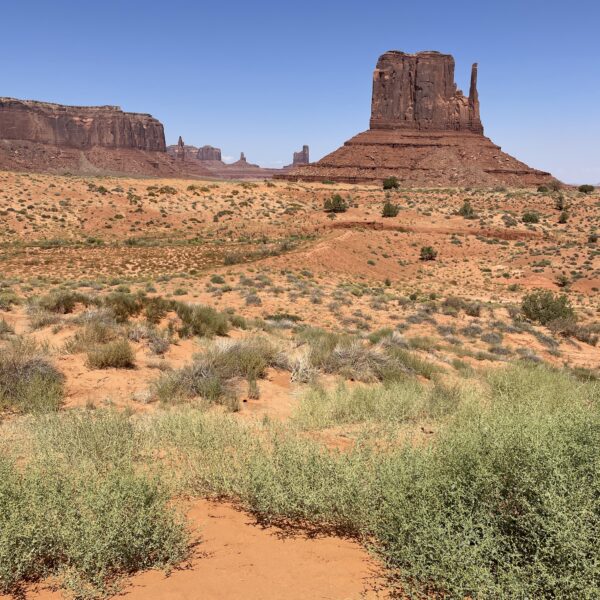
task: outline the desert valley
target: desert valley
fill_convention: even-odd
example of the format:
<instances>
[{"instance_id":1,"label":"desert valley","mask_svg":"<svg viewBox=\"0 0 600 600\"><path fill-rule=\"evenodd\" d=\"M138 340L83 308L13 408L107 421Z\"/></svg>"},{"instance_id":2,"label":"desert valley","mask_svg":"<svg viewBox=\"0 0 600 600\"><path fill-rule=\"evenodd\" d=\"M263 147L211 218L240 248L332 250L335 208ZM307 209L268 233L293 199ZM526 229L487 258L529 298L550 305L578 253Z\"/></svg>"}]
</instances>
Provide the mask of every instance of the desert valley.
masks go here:
<instances>
[{"instance_id":1,"label":"desert valley","mask_svg":"<svg viewBox=\"0 0 600 600\"><path fill-rule=\"evenodd\" d=\"M78 107L0 97L0 594L0 598L263 599L294 598L594 598L600 594L598 566L600 409L600 191L591 185L570 185L509 155L483 133L476 63L472 66L468 96L456 88L453 56L431 51L415 53L384 52L374 69L370 127L321 159L311 163L306 139L284 168L263 168L245 159L225 163L220 147L183 142L168 146L160 120L112 106Z\"/></svg>"}]
</instances>

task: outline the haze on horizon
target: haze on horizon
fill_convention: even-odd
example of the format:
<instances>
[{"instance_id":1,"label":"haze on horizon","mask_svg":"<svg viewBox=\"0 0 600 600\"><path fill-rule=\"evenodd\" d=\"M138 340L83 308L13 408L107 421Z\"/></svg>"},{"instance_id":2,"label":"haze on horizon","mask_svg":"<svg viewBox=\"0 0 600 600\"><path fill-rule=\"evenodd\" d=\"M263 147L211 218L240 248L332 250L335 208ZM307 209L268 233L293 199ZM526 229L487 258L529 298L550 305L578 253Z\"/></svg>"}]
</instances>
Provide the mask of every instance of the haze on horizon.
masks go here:
<instances>
[{"instance_id":1,"label":"haze on horizon","mask_svg":"<svg viewBox=\"0 0 600 600\"><path fill-rule=\"evenodd\" d=\"M178 0L168 3L141 0L80 3L66 0L50 3L35 1L3 6L3 35L0 41L1 95L78 105L118 104L126 111L149 112L164 123L168 143L175 143L180 134L189 145L210 144L222 148L223 156L236 160L243 150L249 161L272 167L291 163L292 152L309 143L312 161L322 157L368 126L372 72L379 55L391 48L411 52L430 49L452 54L456 60L456 81L467 92L471 62L479 62L479 93L485 134L509 153L533 167L549 171L566 182L600 183L600 76L600 39L593 27L600 21L600 7L592 0L508 2L487 6L479 2L460 0L451 4L437 0L419 5L376 0L370 3L334 0L325 4L309 0L300 5L260 0L254 3L234 1L220 5Z\"/></svg>"}]
</instances>

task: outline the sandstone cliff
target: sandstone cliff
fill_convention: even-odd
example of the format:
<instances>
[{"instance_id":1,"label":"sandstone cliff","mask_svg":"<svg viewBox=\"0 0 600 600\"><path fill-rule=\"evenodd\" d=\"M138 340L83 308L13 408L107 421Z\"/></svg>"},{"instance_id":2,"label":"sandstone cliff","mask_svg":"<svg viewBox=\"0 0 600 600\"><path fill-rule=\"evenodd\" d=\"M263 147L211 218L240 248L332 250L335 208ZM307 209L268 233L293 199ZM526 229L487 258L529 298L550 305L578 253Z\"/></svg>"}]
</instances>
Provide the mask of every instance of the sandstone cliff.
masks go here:
<instances>
[{"instance_id":1,"label":"sandstone cliff","mask_svg":"<svg viewBox=\"0 0 600 600\"><path fill-rule=\"evenodd\" d=\"M458 89L454 80L454 61L453 56L432 51L410 54L394 51L384 53L379 59L373 77L372 107L370 125L371 129L395 129L399 128L423 130L439 130L483 132L479 114L479 102L477 92L477 63L472 66L470 93L468 98Z\"/></svg>"},{"instance_id":2,"label":"sandstone cliff","mask_svg":"<svg viewBox=\"0 0 600 600\"><path fill-rule=\"evenodd\" d=\"M20 100L9 98L0 98L0 139L26 141L54 145L60 147L86 149L97 147L165 152L166 148L163 125L149 114L126 113L116 106L82 107L66 106L42 102Z\"/></svg>"}]
</instances>

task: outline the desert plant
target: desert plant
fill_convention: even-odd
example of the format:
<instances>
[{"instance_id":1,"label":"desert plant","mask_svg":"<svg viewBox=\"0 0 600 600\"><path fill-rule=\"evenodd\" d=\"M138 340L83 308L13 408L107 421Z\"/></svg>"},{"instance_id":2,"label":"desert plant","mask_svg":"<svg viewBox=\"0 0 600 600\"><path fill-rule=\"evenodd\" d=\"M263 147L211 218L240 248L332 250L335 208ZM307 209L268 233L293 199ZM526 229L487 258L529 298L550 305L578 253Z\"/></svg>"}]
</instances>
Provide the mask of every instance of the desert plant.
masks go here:
<instances>
[{"instance_id":1,"label":"desert plant","mask_svg":"<svg viewBox=\"0 0 600 600\"><path fill-rule=\"evenodd\" d=\"M393 203L387 199L383 206L382 211L382 217L386 218L390 218L395 217L398 215L400 209L399 205Z\"/></svg>"},{"instance_id":2,"label":"desert plant","mask_svg":"<svg viewBox=\"0 0 600 600\"><path fill-rule=\"evenodd\" d=\"M125 292L113 292L104 298L104 306L111 310L117 322L122 323L127 322L130 317L138 315L142 311L143 305L141 298L133 294Z\"/></svg>"},{"instance_id":3,"label":"desert plant","mask_svg":"<svg viewBox=\"0 0 600 600\"><path fill-rule=\"evenodd\" d=\"M123 339L118 339L107 343L97 345L88 350L87 355L87 363L90 368L100 369L115 368L129 369L135 367L135 357L131 346L127 340Z\"/></svg>"},{"instance_id":4,"label":"desert plant","mask_svg":"<svg viewBox=\"0 0 600 600\"><path fill-rule=\"evenodd\" d=\"M336 194L331 197L325 200L324 207L325 212L332 213L342 213L347 211L348 207L347 203L340 194Z\"/></svg>"},{"instance_id":5,"label":"desert plant","mask_svg":"<svg viewBox=\"0 0 600 600\"><path fill-rule=\"evenodd\" d=\"M436 259L438 254L437 250L430 246L423 246L420 251L420 260L425 261L432 261Z\"/></svg>"},{"instance_id":6,"label":"desert plant","mask_svg":"<svg viewBox=\"0 0 600 600\"><path fill-rule=\"evenodd\" d=\"M392 176L391 177L385 178L383 181L383 189L386 190L398 189L399 187L399 182L397 178L398 177Z\"/></svg>"},{"instance_id":7,"label":"desert plant","mask_svg":"<svg viewBox=\"0 0 600 600\"><path fill-rule=\"evenodd\" d=\"M589 194L595 190L595 186L587 184L583 184L578 187L578 191L585 194Z\"/></svg>"},{"instance_id":8,"label":"desert plant","mask_svg":"<svg viewBox=\"0 0 600 600\"><path fill-rule=\"evenodd\" d=\"M534 212L525 212L522 217L522 219L523 223L532 224L538 223L540 218L538 213Z\"/></svg>"},{"instance_id":9,"label":"desert plant","mask_svg":"<svg viewBox=\"0 0 600 600\"><path fill-rule=\"evenodd\" d=\"M90 302L89 298L83 294L67 290L58 290L38 299L37 304L43 310L54 313L63 314L72 313L77 303L88 305Z\"/></svg>"},{"instance_id":10,"label":"desert plant","mask_svg":"<svg viewBox=\"0 0 600 600\"><path fill-rule=\"evenodd\" d=\"M458 211L457 214L461 216L466 219L474 219L476 216L475 211L468 199L466 199L461 207Z\"/></svg>"},{"instance_id":11,"label":"desert plant","mask_svg":"<svg viewBox=\"0 0 600 600\"><path fill-rule=\"evenodd\" d=\"M47 358L41 348L32 339L17 337L12 339L0 349L0 409L8 409L20 412L45 412L57 410L62 402L64 376Z\"/></svg>"},{"instance_id":12,"label":"desert plant","mask_svg":"<svg viewBox=\"0 0 600 600\"><path fill-rule=\"evenodd\" d=\"M545 325L556 319L562 319L566 318L571 319L575 319L575 313L566 295L555 295L551 291L543 290L537 290L523 297L521 308L523 314L530 320Z\"/></svg>"},{"instance_id":13,"label":"desert plant","mask_svg":"<svg viewBox=\"0 0 600 600\"><path fill-rule=\"evenodd\" d=\"M226 335L229 329L229 320L226 314L218 312L211 307L200 305L191 305L179 303L175 309L178 316L182 322L182 326L180 330L180 335L185 336L194 335L204 337L211 337L215 335Z\"/></svg>"}]
</instances>

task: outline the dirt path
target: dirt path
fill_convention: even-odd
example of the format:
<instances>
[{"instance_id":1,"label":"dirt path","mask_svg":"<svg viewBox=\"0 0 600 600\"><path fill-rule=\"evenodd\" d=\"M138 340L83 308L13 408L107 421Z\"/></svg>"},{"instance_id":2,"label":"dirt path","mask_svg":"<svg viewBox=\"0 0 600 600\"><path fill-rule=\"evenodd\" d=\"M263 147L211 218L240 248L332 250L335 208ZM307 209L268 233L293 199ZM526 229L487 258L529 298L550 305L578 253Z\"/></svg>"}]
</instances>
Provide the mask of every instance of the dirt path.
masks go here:
<instances>
[{"instance_id":1,"label":"dirt path","mask_svg":"<svg viewBox=\"0 0 600 600\"><path fill-rule=\"evenodd\" d=\"M355 542L334 537L309 538L301 534L289 536L276 527L264 528L256 524L252 517L226 504L201 500L194 503L188 514L189 522L200 534L202 541L194 551L194 556L187 567L175 570L168 577L161 571L151 571L139 574L128 581L123 592L118 598L129 600L280 600L326 599L331 600L380 599L389 597L381 590L382 586L375 561ZM62 600L63 596L58 592L41 589L26 595L26 600ZM3 595L0 600L8 600Z\"/></svg>"}]
</instances>

